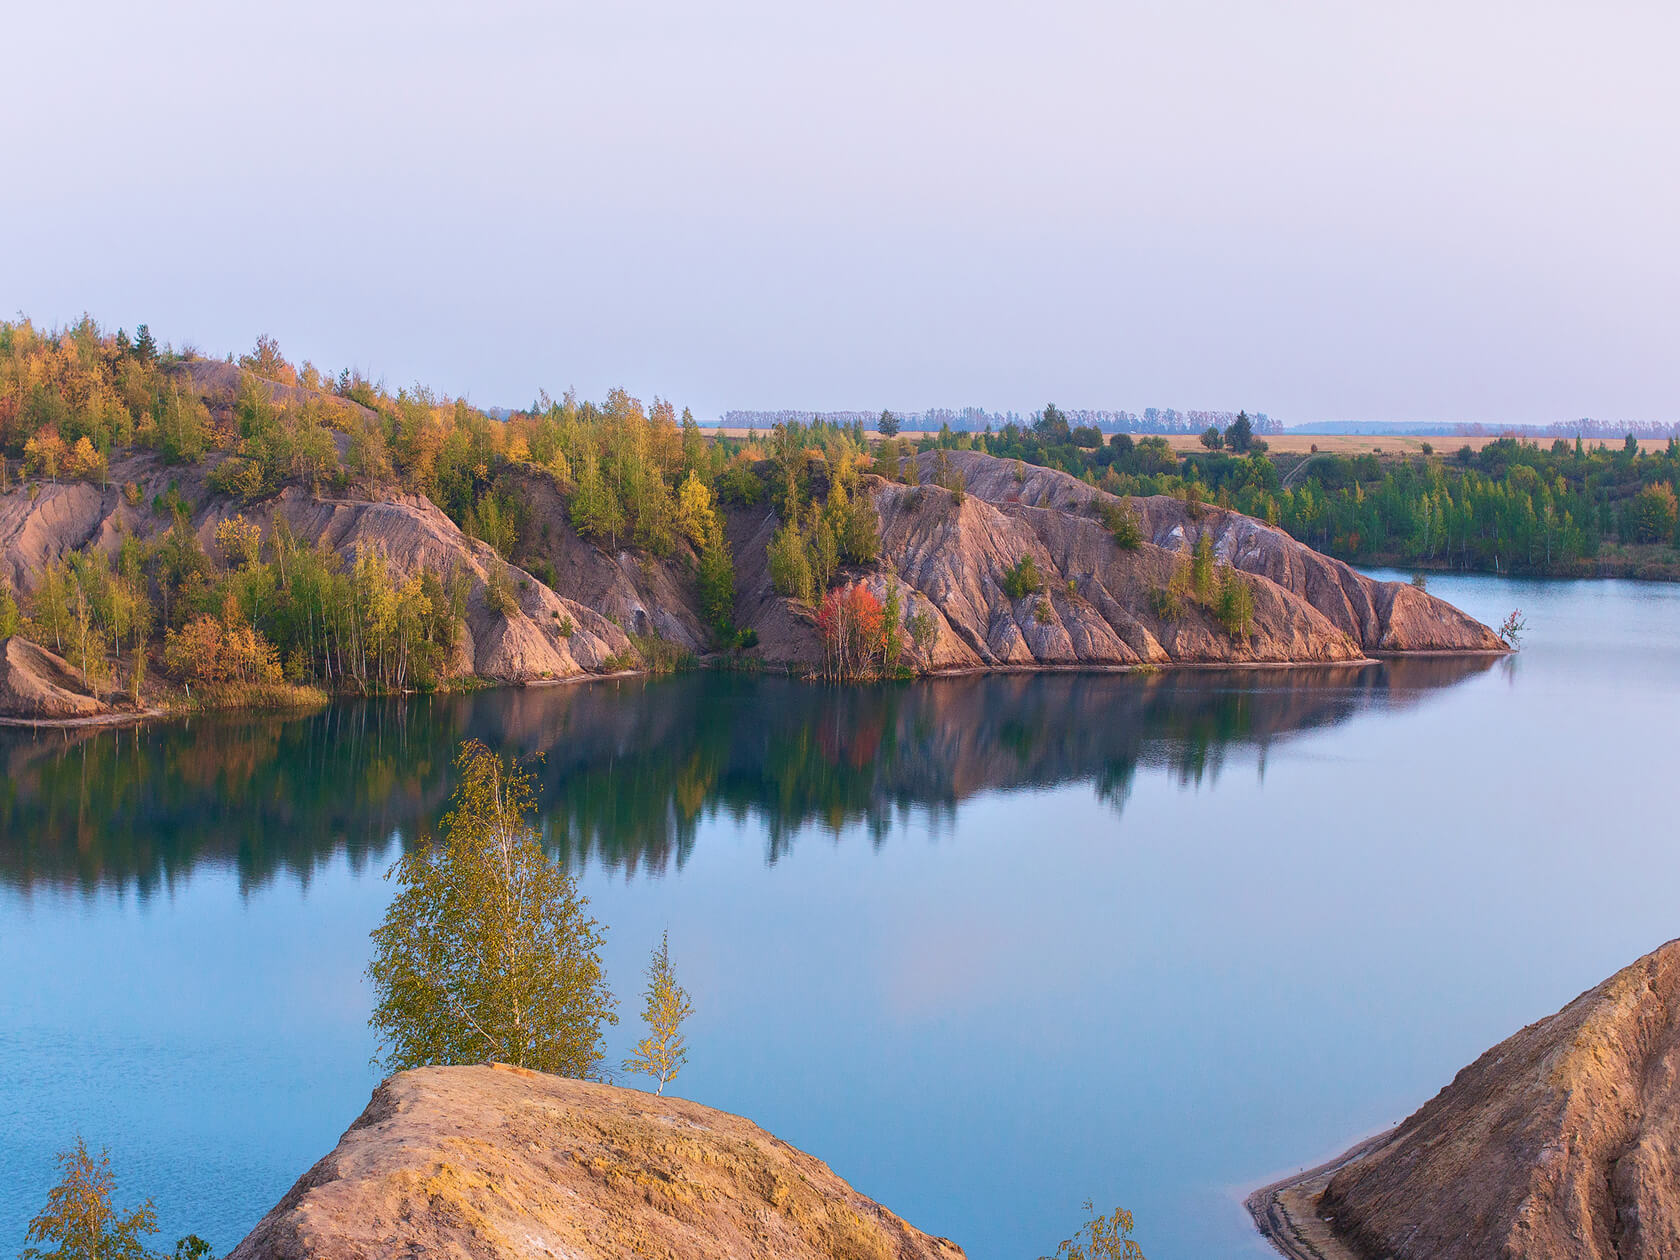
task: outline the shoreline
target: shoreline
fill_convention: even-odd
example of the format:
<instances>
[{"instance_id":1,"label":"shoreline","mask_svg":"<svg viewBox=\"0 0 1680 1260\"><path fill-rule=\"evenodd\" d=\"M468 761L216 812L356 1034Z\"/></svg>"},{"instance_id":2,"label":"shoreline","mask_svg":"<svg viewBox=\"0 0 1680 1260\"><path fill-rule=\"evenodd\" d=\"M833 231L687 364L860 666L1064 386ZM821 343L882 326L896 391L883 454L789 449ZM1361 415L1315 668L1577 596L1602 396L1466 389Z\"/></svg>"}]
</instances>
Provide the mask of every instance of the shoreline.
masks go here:
<instances>
[{"instance_id":1,"label":"shoreline","mask_svg":"<svg viewBox=\"0 0 1680 1260\"><path fill-rule=\"evenodd\" d=\"M1341 661L1178 661L1108 665L1087 663L979 666L932 670L913 678L852 680L846 685L876 685L886 682L908 682L989 675L1060 674L1148 674L1175 671L1233 671L1362 668L1410 658L1495 658L1510 654L1509 650L1450 649L1376 653ZM69 730L140 725L158 721L222 713L281 714L322 707L314 703L303 705L230 705L211 708L160 707L68 718L24 718L0 715L0 730ZM324 692L326 705L347 699L396 699L422 695L452 695L513 688L542 688L665 676L660 672L642 669L597 674L582 673L568 677L498 680L480 679L473 685L456 689L442 688L429 693L407 692L376 696ZM835 681L786 669L767 667L746 671L701 662L695 669L772 674L818 683Z\"/></svg>"},{"instance_id":2,"label":"shoreline","mask_svg":"<svg viewBox=\"0 0 1680 1260\"><path fill-rule=\"evenodd\" d=\"M1388 570L1421 574L1428 578L1438 576L1527 581L1531 580L1583 582L1604 581L1631 581L1662 585L1672 585L1680 581L1680 560L1627 558L1604 561L1583 561L1567 568L1556 568L1551 571L1471 569L1404 559L1396 556L1383 556L1351 558L1322 552L1368 576L1371 570Z\"/></svg>"},{"instance_id":3,"label":"shoreline","mask_svg":"<svg viewBox=\"0 0 1680 1260\"><path fill-rule=\"evenodd\" d=\"M1242 1201L1257 1231L1280 1254L1290 1260L1368 1260L1337 1237L1317 1215L1316 1204L1332 1177L1343 1167L1380 1146L1393 1135L1396 1125L1366 1138L1340 1154L1313 1167L1258 1187Z\"/></svg>"},{"instance_id":4,"label":"shoreline","mask_svg":"<svg viewBox=\"0 0 1680 1260\"><path fill-rule=\"evenodd\" d=\"M0 715L0 728L17 729L75 729L87 727L136 725L164 718L178 716L187 711L159 708L150 708L141 710L123 711L69 718L24 718Z\"/></svg>"}]
</instances>

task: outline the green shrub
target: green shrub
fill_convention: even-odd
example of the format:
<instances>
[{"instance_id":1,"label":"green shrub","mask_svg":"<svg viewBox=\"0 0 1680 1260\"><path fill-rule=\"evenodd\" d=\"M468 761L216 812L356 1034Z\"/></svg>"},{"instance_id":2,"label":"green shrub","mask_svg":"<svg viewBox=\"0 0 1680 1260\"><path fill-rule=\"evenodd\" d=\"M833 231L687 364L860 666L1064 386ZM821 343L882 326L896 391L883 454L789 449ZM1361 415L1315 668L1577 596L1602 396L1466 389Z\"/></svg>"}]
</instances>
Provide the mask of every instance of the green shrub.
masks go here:
<instances>
[{"instance_id":1,"label":"green shrub","mask_svg":"<svg viewBox=\"0 0 1680 1260\"><path fill-rule=\"evenodd\" d=\"M1119 504L1105 503L1101 506L1101 518L1114 537L1116 544L1123 550L1137 550L1143 541L1141 526L1128 500Z\"/></svg>"},{"instance_id":2,"label":"green shrub","mask_svg":"<svg viewBox=\"0 0 1680 1260\"><path fill-rule=\"evenodd\" d=\"M558 586L557 574L551 561L544 557L538 557L527 561L525 567L536 577L552 590Z\"/></svg>"},{"instance_id":3,"label":"green shrub","mask_svg":"<svg viewBox=\"0 0 1680 1260\"><path fill-rule=\"evenodd\" d=\"M1183 615L1183 601L1177 591L1170 585L1166 587L1155 588L1149 592L1149 602L1151 610L1155 616L1164 621L1176 621Z\"/></svg>"},{"instance_id":4,"label":"green shrub","mask_svg":"<svg viewBox=\"0 0 1680 1260\"><path fill-rule=\"evenodd\" d=\"M1004 573L1002 584L1005 591L1011 599L1018 600L1028 595L1039 593L1044 588L1044 583L1032 555L1026 555Z\"/></svg>"},{"instance_id":5,"label":"green shrub","mask_svg":"<svg viewBox=\"0 0 1680 1260\"><path fill-rule=\"evenodd\" d=\"M485 587L484 600L487 607L492 611L505 616L518 611L519 606L508 567L498 562L493 564L489 573Z\"/></svg>"},{"instance_id":6,"label":"green shrub","mask_svg":"<svg viewBox=\"0 0 1680 1260\"><path fill-rule=\"evenodd\" d=\"M1254 615L1252 595L1247 579L1227 568L1222 575L1221 587L1215 614L1227 633L1234 637L1247 639L1254 631Z\"/></svg>"}]
</instances>

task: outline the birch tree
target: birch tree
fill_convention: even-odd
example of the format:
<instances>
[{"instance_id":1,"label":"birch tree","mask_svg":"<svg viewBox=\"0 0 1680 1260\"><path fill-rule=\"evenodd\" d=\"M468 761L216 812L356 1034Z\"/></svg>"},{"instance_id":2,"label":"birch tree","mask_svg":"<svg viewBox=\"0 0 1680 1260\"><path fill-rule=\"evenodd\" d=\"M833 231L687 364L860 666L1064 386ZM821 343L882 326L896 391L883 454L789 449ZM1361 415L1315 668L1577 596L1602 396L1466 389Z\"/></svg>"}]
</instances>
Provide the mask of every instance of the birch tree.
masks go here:
<instances>
[{"instance_id":1,"label":"birch tree","mask_svg":"<svg viewBox=\"0 0 1680 1260\"><path fill-rule=\"evenodd\" d=\"M150 1198L127 1212L119 1211L112 1203L116 1186L107 1151L102 1150L97 1157L90 1154L84 1140L78 1136L75 1147L60 1153L57 1158L64 1177L49 1191L47 1205L31 1220L26 1233L27 1243L47 1245L48 1249L32 1244L20 1253L21 1260L149 1260L151 1254L141 1239L157 1230L156 1215Z\"/></svg>"},{"instance_id":2,"label":"birch tree","mask_svg":"<svg viewBox=\"0 0 1680 1260\"><path fill-rule=\"evenodd\" d=\"M631 1056L623 1064L625 1071L648 1075L657 1082L656 1095L662 1095L664 1087L677 1076L686 1061L686 1042L680 1027L692 1012L692 1004L686 991L677 984L670 959L667 931L655 950L645 974L649 983L645 991L644 1019L649 1033L636 1044Z\"/></svg>"},{"instance_id":3,"label":"birch tree","mask_svg":"<svg viewBox=\"0 0 1680 1260\"><path fill-rule=\"evenodd\" d=\"M600 1070L603 1026L617 1022L600 959L602 933L570 876L544 853L530 819L534 809L533 779L475 740L462 745L456 764L461 779L441 824L442 840L423 838L390 869L400 888L374 938L375 955L367 970L378 998L370 1023L381 1036L381 1061L391 1071L431 1064L469 1064L493 1060L572 1077L592 1077Z\"/></svg>"}]
</instances>

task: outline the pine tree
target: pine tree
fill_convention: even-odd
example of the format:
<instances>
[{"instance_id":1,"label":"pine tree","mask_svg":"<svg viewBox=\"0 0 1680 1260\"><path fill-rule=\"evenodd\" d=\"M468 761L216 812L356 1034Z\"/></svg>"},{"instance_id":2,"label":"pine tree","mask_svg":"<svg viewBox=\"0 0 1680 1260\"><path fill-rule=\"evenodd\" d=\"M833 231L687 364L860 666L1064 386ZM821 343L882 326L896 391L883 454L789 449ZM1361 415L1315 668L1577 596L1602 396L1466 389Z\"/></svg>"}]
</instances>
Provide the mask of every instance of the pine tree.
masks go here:
<instances>
[{"instance_id":1,"label":"pine tree","mask_svg":"<svg viewBox=\"0 0 1680 1260\"><path fill-rule=\"evenodd\" d=\"M1246 453L1252 445L1253 433L1252 424L1245 412L1239 412L1238 416L1226 430L1224 436L1225 445L1235 452Z\"/></svg>"},{"instance_id":2,"label":"pine tree","mask_svg":"<svg viewBox=\"0 0 1680 1260\"><path fill-rule=\"evenodd\" d=\"M668 946L668 932L664 932L646 971L648 985L645 991L644 1019L649 1033L637 1043L631 1056L624 1061L624 1070L649 1075L657 1082L656 1095L662 1095L664 1087L678 1075L687 1058L686 1040L681 1032L681 1025L692 1013L692 1004L686 991L676 983Z\"/></svg>"}]
</instances>

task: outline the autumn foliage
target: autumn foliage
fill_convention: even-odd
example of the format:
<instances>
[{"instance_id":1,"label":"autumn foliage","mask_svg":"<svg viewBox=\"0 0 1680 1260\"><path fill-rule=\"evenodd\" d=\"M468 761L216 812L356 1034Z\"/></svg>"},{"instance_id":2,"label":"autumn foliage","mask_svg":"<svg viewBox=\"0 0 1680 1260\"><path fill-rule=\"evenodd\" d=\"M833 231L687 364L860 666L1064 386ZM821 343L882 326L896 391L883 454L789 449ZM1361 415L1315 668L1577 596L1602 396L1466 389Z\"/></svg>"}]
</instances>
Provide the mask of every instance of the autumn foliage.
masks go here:
<instances>
[{"instance_id":1,"label":"autumn foliage","mask_svg":"<svg viewBox=\"0 0 1680 1260\"><path fill-rule=\"evenodd\" d=\"M173 674L183 679L209 684L232 682L245 683L272 683L280 681L282 672L275 650L262 634L231 609L219 620L204 613L195 617L181 627L167 631L164 650L165 667Z\"/></svg>"},{"instance_id":2,"label":"autumn foliage","mask_svg":"<svg viewBox=\"0 0 1680 1260\"><path fill-rule=\"evenodd\" d=\"M886 618L882 604L868 587L860 584L850 584L827 592L817 610L816 621L824 645L826 668L829 677L847 679L870 677L881 671L886 645Z\"/></svg>"}]
</instances>

